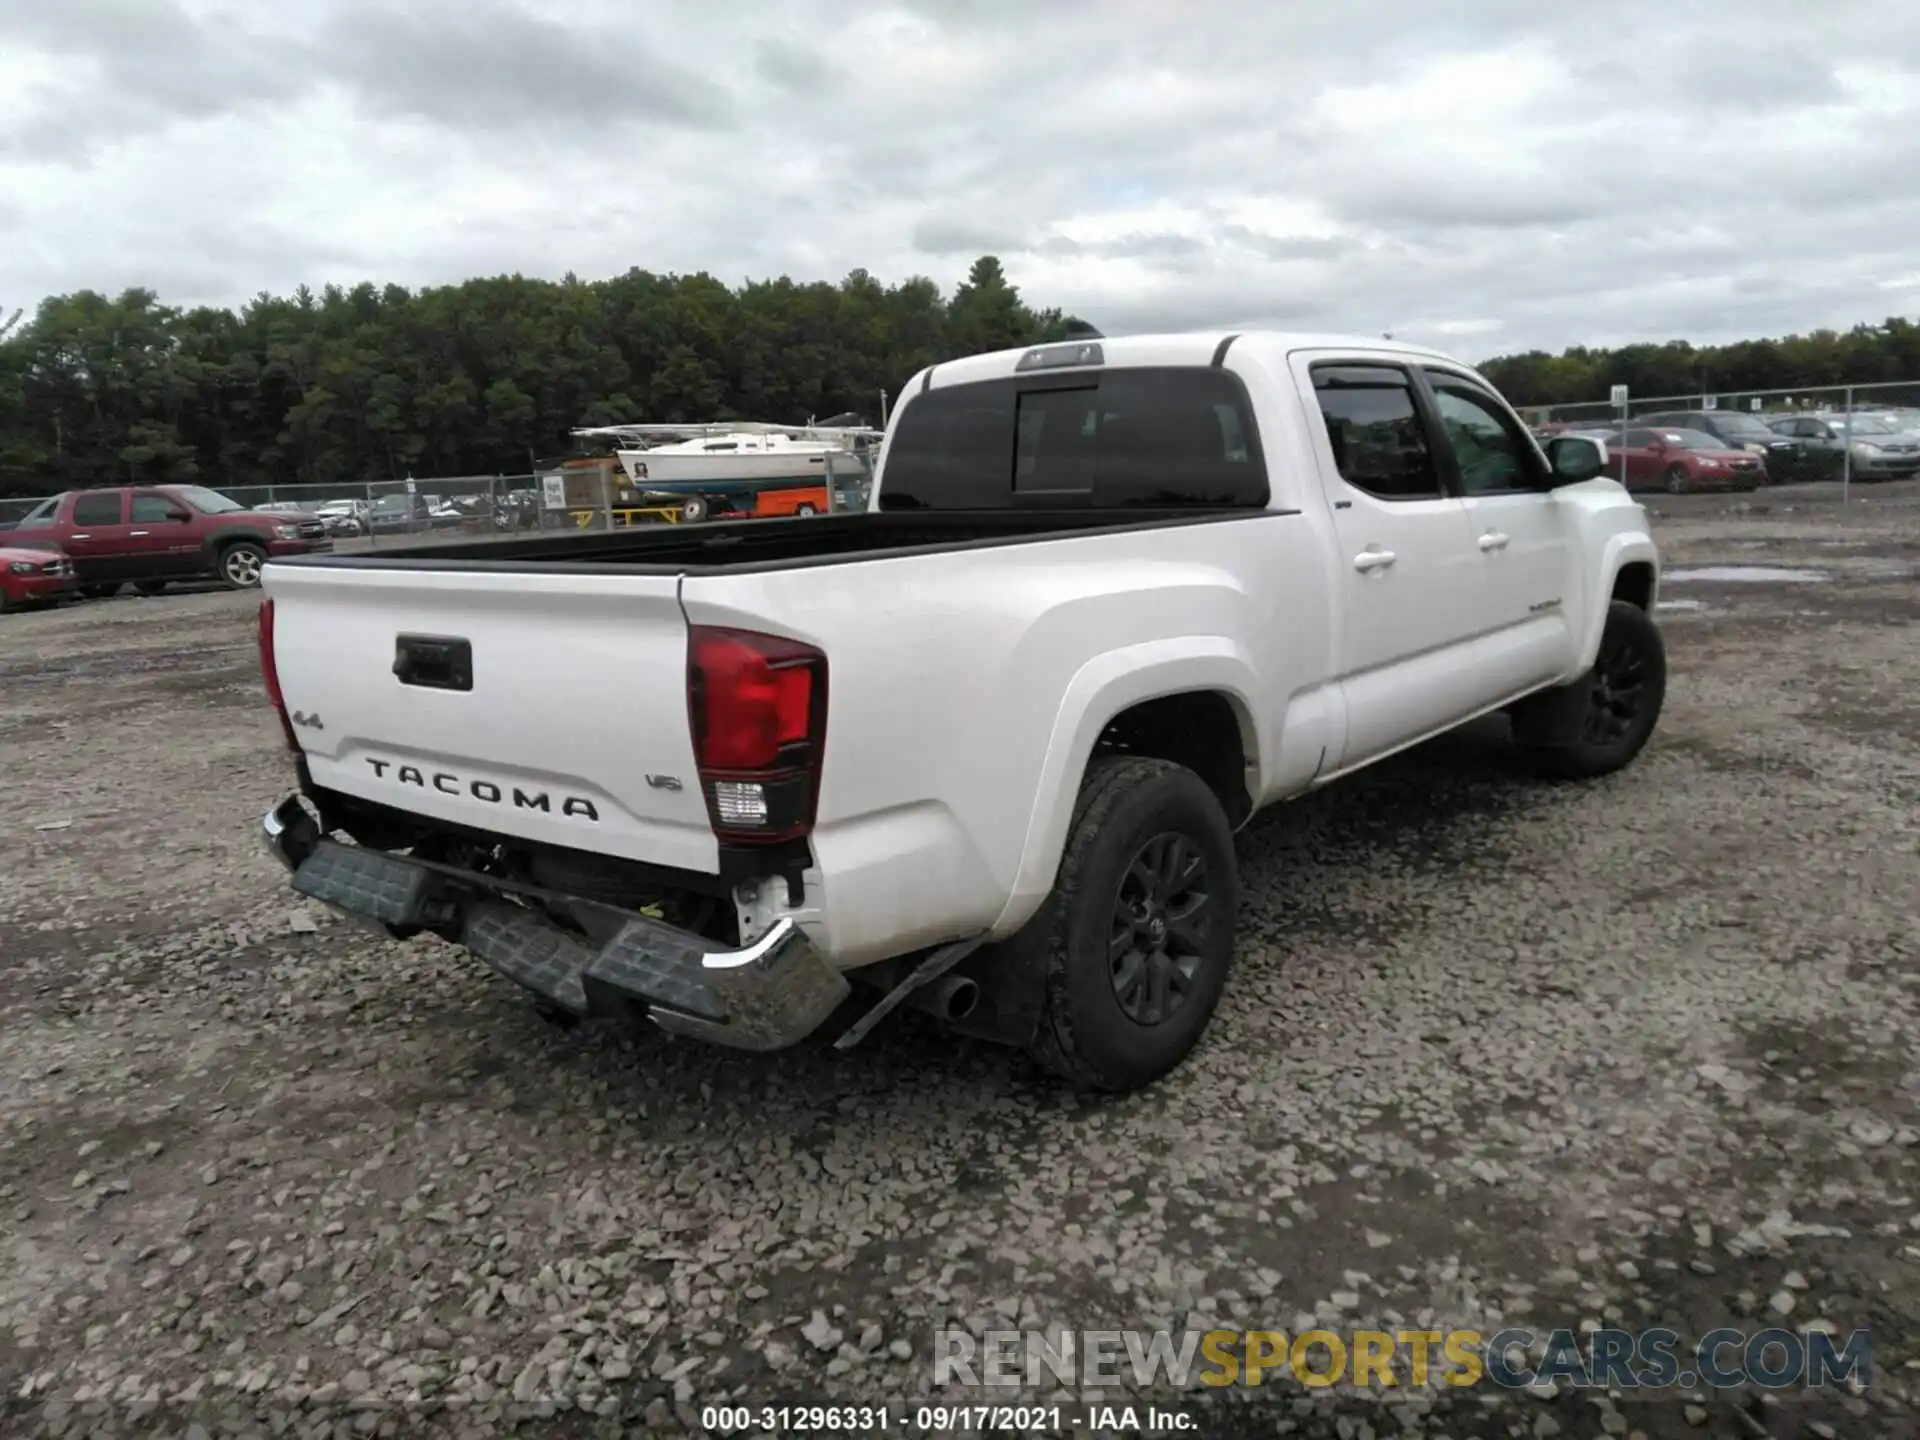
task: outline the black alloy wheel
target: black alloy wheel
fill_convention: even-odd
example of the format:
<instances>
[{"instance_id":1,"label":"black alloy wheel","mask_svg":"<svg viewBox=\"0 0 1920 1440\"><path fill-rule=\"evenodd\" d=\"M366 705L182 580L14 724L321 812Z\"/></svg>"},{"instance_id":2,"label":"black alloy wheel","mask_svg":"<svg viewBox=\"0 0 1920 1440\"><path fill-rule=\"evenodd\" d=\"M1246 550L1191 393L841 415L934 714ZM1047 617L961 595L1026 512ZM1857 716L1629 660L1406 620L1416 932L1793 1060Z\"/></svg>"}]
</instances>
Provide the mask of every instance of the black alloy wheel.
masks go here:
<instances>
[{"instance_id":1,"label":"black alloy wheel","mask_svg":"<svg viewBox=\"0 0 1920 1440\"><path fill-rule=\"evenodd\" d=\"M1604 638L1591 675L1589 703L1584 726L1585 739L1597 746L1612 746L1627 736L1638 719L1647 694L1645 655L1628 637L1615 630Z\"/></svg>"},{"instance_id":2,"label":"black alloy wheel","mask_svg":"<svg viewBox=\"0 0 1920 1440\"><path fill-rule=\"evenodd\" d=\"M1185 1002L1202 967L1213 913L1206 856L1182 834L1163 831L1142 844L1123 873L1115 899L1109 956L1114 993L1123 1013L1138 1025L1157 1025L1171 1018Z\"/></svg>"}]
</instances>

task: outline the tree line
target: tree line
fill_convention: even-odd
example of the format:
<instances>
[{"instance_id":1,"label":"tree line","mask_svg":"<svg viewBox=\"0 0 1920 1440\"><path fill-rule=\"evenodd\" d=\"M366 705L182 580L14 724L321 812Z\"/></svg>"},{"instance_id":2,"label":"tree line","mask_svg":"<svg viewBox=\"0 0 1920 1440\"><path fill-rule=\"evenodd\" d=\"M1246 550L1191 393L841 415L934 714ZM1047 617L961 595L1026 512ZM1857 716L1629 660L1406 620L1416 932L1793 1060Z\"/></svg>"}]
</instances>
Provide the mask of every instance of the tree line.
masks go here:
<instances>
[{"instance_id":1,"label":"tree line","mask_svg":"<svg viewBox=\"0 0 1920 1440\"><path fill-rule=\"evenodd\" d=\"M950 296L924 276L887 286L860 269L837 284L776 279L730 287L709 275L657 275L638 268L602 282L501 276L415 290L369 284L259 296L239 309L170 307L142 288L111 298L89 290L46 300L26 323L0 327L0 497L104 484L190 481L224 487L521 472L573 449L567 432L581 425L740 418L795 423L853 411L877 422L883 400L926 363L1064 336L1068 317L1026 303L994 257L982 256ZM1698 348L1683 341L1508 355L1482 362L1482 370L1517 404L1544 405L1602 401L1615 383L1645 397L1920 380L1920 326L1897 317L1879 325Z\"/></svg>"},{"instance_id":2,"label":"tree line","mask_svg":"<svg viewBox=\"0 0 1920 1440\"><path fill-rule=\"evenodd\" d=\"M659 275L636 269L604 281L487 278L418 290L369 284L259 296L239 309L167 307L151 290L131 289L114 298L88 291L46 300L28 322L0 332L0 495L30 495L103 484L191 482L223 487L523 472L574 449L568 431L586 425L750 419L796 424L852 411L877 423L883 399L929 362L1065 336L1066 316L1026 305L994 257L981 257L950 296L924 276L887 287L861 269L836 284L779 279L730 287L709 275Z\"/></svg>"},{"instance_id":3,"label":"tree line","mask_svg":"<svg viewBox=\"0 0 1920 1440\"><path fill-rule=\"evenodd\" d=\"M1573 347L1556 356L1537 350L1482 361L1480 370L1515 403L1531 407L1607 401L1611 386L1624 383L1632 396L1652 398L1709 394L1737 395L1770 390L1810 390L1886 382L1920 382L1920 324L1896 317L1875 326L1861 324L1843 333L1825 329L1778 339L1745 340L1718 346L1695 346L1683 341L1630 345L1614 349Z\"/></svg>"}]
</instances>

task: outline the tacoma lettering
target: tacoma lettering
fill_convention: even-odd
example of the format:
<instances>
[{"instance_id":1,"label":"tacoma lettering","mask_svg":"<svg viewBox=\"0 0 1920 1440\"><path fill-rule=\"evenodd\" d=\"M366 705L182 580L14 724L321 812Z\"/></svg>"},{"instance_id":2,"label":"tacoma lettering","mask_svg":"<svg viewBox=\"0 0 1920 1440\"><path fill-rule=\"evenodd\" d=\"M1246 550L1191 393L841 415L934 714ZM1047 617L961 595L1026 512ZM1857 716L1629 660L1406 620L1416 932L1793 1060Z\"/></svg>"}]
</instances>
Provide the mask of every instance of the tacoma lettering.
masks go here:
<instances>
[{"instance_id":1,"label":"tacoma lettering","mask_svg":"<svg viewBox=\"0 0 1920 1440\"><path fill-rule=\"evenodd\" d=\"M372 757L365 758L377 778L390 778L396 783L434 789L441 794L474 799L483 803L497 805L506 803L506 793L498 783L485 780L465 780L450 772L436 771L429 776L419 768ZM554 797L546 791L528 792L515 785L512 789L512 808L551 814L555 811ZM600 820L597 806L589 798L568 795L560 797L558 811L561 815L596 822Z\"/></svg>"}]
</instances>

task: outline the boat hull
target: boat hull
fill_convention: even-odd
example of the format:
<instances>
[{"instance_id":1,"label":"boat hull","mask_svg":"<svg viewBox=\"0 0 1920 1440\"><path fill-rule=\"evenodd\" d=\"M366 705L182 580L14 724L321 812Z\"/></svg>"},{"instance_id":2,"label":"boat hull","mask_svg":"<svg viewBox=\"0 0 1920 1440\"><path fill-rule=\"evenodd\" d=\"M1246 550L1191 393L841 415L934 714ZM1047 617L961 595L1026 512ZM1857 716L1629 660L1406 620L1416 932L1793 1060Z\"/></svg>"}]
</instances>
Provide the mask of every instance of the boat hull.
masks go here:
<instances>
[{"instance_id":1,"label":"boat hull","mask_svg":"<svg viewBox=\"0 0 1920 1440\"><path fill-rule=\"evenodd\" d=\"M827 470L827 455L737 452L709 454L673 454L656 451L622 450L616 454L635 486L661 491L684 487L710 493L748 492L781 483L824 483Z\"/></svg>"}]
</instances>

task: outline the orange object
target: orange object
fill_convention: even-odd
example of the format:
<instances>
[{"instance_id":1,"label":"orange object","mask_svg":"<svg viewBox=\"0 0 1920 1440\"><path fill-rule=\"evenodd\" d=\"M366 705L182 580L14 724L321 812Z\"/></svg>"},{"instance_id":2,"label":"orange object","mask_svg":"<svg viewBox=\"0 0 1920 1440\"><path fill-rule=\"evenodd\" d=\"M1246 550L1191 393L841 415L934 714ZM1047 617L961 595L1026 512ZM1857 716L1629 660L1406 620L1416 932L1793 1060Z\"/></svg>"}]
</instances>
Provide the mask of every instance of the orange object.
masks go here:
<instances>
[{"instance_id":1,"label":"orange object","mask_svg":"<svg viewBox=\"0 0 1920 1440\"><path fill-rule=\"evenodd\" d=\"M830 506L826 486L802 486L759 491L755 496L753 513L756 518L770 518L825 514Z\"/></svg>"}]
</instances>

